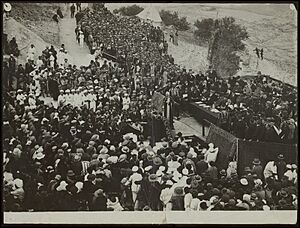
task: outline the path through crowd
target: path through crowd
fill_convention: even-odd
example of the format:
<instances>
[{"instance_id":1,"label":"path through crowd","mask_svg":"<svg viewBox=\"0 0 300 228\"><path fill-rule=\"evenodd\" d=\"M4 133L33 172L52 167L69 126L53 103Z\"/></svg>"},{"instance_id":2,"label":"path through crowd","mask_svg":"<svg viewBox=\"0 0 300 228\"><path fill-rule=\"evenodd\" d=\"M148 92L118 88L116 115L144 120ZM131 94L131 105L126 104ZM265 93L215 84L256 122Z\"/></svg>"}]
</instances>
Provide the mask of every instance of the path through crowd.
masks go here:
<instances>
[{"instance_id":1,"label":"path through crowd","mask_svg":"<svg viewBox=\"0 0 300 228\"><path fill-rule=\"evenodd\" d=\"M64 18L60 20L60 30L59 28L60 33L59 36L60 40L60 44L65 44L65 47L72 59L71 60L72 64L74 64L78 66L85 65L89 65L90 61L94 58L93 57L90 53L89 49L85 43L84 42L83 47L80 47L79 43L77 42L75 34L76 22L75 18L71 18L70 13L70 5L72 4L66 4L62 10L64 15Z\"/></svg>"}]
</instances>

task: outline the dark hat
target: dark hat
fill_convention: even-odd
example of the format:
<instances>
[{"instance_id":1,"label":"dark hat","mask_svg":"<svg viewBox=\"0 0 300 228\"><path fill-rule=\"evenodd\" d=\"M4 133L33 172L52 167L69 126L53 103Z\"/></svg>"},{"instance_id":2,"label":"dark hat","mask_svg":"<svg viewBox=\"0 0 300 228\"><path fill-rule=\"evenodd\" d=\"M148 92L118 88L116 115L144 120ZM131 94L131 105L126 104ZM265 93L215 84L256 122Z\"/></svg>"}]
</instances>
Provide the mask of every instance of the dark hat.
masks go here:
<instances>
[{"instance_id":1,"label":"dark hat","mask_svg":"<svg viewBox=\"0 0 300 228\"><path fill-rule=\"evenodd\" d=\"M246 172L251 172L251 171L250 167L245 167L244 170Z\"/></svg>"},{"instance_id":2,"label":"dark hat","mask_svg":"<svg viewBox=\"0 0 300 228\"><path fill-rule=\"evenodd\" d=\"M220 194L220 190L216 188L213 188L212 191L212 195L219 195Z\"/></svg>"},{"instance_id":3,"label":"dark hat","mask_svg":"<svg viewBox=\"0 0 300 228\"><path fill-rule=\"evenodd\" d=\"M236 204L236 201L235 200L231 198L230 200L229 198L228 205L233 206L237 205Z\"/></svg>"},{"instance_id":4,"label":"dark hat","mask_svg":"<svg viewBox=\"0 0 300 228\"><path fill-rule=\"evenodd\" d=\"M222 194L221 201L225 203L226 203L230 200L230 196L228 194L224 194L223 196Z\"/></svg>"},{"instance_id":5,"label":"dark hat","mask_svg":"<svg viewBox=\"0 0 300 228\"><path fill-rule=\"evenodd\" d=\"M221 177L222 176L226 176L226 172L223 168L220 172Z\"/></svg>"},{"instance_id":6,"label":"dark hat","mask_svg":"<svg viewBox=\"0 0 300 228\"><path fill-rule=\"evenodd\" d=\"M181 151L179 154L180 157L185 157L185 152Z\"/></svg>"},{"instance_id":7,"label":"dark hat","mask_svg":"<svg viewBox=\"0 0 300 228\"><path fill-rule=\"evenodd\" d=\"M149 182L154 182L158 180L158 178L156 174L150 174L148 178Z\"/></svg>"},{"instance_id":8,"label":"dark hat","mask_svg":"<svg viewBox=\"0 0 300 228\"><path fill-rule=\"evenodd\" d=\"M286 198L288 195L287 191L283 190L282 189L279 193L280 196Z\"/></svg>"},{"instance_id":9,"label":"dark hat","mask_svg":"<svg viewBox=\"0 0 300 228\"><path fill-rule=\"evenodd\" d=\"M208 207L206 202L204 201L199 203L201 204L199 205L201 209L206 210Z\"/></svg>"},{"instance_id":10,"label":"dark hat","mask_svg":"<svg viewBox=\"0 0 300 228\"><path fill-rule=\"evenodd\" d=\"M194 178L197 182L201 182L202 181L202 177L200 175L196 175Z\"/></svg>"},{"instance_id":11,"label":"dark hat","mask_svg":"<svg viewBox=\"0 0 300 228\"><path fill-rule=\"evenodd\" d=\"M182 187L177 187L174 189L174 193L178 195L184 195L184 192Z\"/></svg>"},{"instance_id":12,"label":"dark hat","mask_svg":"<svg viewBox=\"0 0 300 228\"><path fill-rule=\"evenodd\" d=\"M68 170L67 175L67 176L71 177L76 175L75 174L73 170Z\"/></svg>"},{"instance_id":13,"label":"dark hat","mask_svg":"<svg viewBox=\"0 0 300 228\"><path fill-rule=\"evenodd\" d=\"M89 174L87 177L88 180L90 181L94 181L96 177L94 174Z\"/></svg>"},{"instance_id":14,"label":"dark hat","mask_svg":"<svg viewBox=\"0 0 300 228\"><path fill-rule=\"evenodd\" d=\"M158 166L162 164L162 160L158 157L154 157L156 158L153 158L153 164Z\"/></svg>"},{"instance_id":15,"label":"dark hat","mask_svg":"<svg viewBox=\"0 0 300 228\"><path fill-rule=\"evenodd\" d=\"M284 158L283 154L279 154L278 157L278 159L283 160Z\"/></svg>"},{"instance_id":16,"label":"dark hat","mask_svg":"<svg viewBox=\"0 0 300 228\"><path fill-rule=\"evenodd\" d=\"M198 188L199 186L199 182L195 180L194 179L191 183L191 188Z\"/></svg>"},{"instance_id":17,"label":"dark hat","mask_svg":"<svg viewBox=\"0 0 300 228\"><path fill-rule=\"evenodd\" d=\"M255 165L260 165L261 163L261 162L258 158L254 158L253 162L251 162Z\"/></svg>"}]
</instances>

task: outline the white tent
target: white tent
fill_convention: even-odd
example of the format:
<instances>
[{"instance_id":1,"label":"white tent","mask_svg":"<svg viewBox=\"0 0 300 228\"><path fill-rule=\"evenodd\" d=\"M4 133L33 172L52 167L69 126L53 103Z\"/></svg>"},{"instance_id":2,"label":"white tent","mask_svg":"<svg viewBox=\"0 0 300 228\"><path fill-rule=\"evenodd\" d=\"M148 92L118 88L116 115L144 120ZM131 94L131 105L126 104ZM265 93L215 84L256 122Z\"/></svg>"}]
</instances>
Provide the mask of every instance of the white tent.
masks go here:
<instances>
[{"instance_id":1,"label":"white tent","mask_svg":"<svg viewBox=\"0 0 300 228\"><path fill-rule=\"evenodd\" d=\"M143 11L138 14L137 16L142 19L145 20L151 21L153 24L157 26L161 25L162 21L162 20L157 9L156 8L152 6L147 6L149 7L145 7Z\"/></svg>"}]
</instances>

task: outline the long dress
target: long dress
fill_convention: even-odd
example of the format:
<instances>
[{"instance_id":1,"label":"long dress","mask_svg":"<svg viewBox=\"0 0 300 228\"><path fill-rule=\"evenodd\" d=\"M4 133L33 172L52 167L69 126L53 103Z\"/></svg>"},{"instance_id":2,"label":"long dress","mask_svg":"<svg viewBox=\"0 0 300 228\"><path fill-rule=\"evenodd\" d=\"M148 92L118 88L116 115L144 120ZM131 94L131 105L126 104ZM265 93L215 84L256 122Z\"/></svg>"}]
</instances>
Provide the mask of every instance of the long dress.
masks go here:
<instances>
[{"instance_id":1,"label":"long dress","mask_svg":"<svg viewBox=\"0 0 300 228\"><path fill-rule=\"evenodd\" d=\"M171 127L173 127L173 102L171 98L170 97L168 98L166 97L164 101L164 117L168 119Z\"/></svg>"},{"instance_id":2,"label":"long dress","mask_svg":"<svg viewBox=\"0 0 300 228\"><path fill-rule=\"evenodd\" d=\"M85 35L81 34L79 36L79 42L81 47L83 47L84 41L84 36Z\"/></svg>"}]
</instances>

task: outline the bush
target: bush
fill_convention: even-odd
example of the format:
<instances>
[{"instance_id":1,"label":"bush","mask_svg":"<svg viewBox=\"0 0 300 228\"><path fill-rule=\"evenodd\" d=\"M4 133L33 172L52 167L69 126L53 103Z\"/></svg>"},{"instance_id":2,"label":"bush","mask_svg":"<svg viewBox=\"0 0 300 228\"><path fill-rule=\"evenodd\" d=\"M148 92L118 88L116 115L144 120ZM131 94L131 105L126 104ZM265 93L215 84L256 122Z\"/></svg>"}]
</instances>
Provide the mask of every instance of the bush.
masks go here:
<instances>
[{"instance_id":1,"label":"bush","mask_svg":"<svg viewBox=\"0 0 300 228\"><path fill-rule=\"evenodd\" d=\"M206 19L204 19L200 21L198 19L194 24L197 29L194 33L194 37L198 40L202 42L208 42L212 35L213 30L214 20L210 18Z\"/></svg>"},{"instance_id":2,"label":"bush","mask_svg":"<svg viewBox=\"0 0 300 228\"><path fill-rule=\"evenodd\" d=\"M177 12L173 12L173 13L169 11L163 10L161 10L160 13L161 18L164 24L167 26L173 25L174 26L179 30L181 31L185 31L189 29L190 27L188 22L187 21L186 17L181 17L180 19Z\"/></svg>"},{"instance_id":3,"label":"bush","mask_svg":"<svg viewBox=\"0 0 300 228\"><path fill-rule=\"evenodd\" d=\"M123 7L122 7L118 9L113 10L113 13L118 14L116 13L120 13L123 16L134 16L138 14L144 10L144 8L137 5L131 5L133 6Z\"/></svg>"},{"instance_id":4,"label":"bush","mask_svg":"<svg viewBox=\"0 0 300 228\"><path fill-rule=\"evenodd\" d=\"M248 34L245 27L241 27L241 26L235 23L235 19L232 17L226 17L224 18L215 20L211 19L205 19L201 21L196 21L195 25L197 29L194 33L195 38L201 41L209 42L209 53L208 58L211 64L214 68L219 76L224 77L232 76L238 71L239 67L240 57L236 53L240 51L244 51L245 47L243 41L248 38Z\"/></svg>"}]
</instances>

